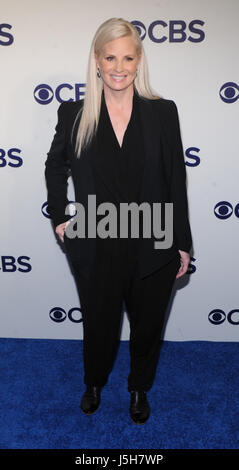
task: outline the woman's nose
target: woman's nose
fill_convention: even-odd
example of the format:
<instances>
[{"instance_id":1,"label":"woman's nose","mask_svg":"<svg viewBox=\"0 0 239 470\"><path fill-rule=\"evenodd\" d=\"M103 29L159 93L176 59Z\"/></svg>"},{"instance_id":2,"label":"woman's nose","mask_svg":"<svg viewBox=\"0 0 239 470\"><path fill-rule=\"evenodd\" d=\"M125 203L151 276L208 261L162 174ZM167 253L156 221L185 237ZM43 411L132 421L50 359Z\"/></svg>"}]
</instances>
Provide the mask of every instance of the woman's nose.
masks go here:
<instances>
[{"instance_id":1,"label":"woman's nose","mask_svg":"<svg viewBox=\"0 0 239 470\"><path fill-rule=\"evenodd\" d=\"M123 71L123 65L121 61L118 61L117 63L116 61L115 70L118 74L119 73Z\"/></svg>"}]
</instances>

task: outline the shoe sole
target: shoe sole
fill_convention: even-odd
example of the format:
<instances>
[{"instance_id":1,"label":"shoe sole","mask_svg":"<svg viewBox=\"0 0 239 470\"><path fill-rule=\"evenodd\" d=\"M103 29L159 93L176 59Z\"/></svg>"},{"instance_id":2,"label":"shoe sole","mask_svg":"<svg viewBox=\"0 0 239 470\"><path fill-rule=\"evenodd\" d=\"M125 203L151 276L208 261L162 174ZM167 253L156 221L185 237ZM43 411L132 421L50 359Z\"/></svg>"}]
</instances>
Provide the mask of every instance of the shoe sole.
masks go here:
<instances>
[{"instance_id":1,"label":"shoe sole","mask_svg":"<svg viewBox=\"0 0 239 470\"><path fill-rule=\"evenodd\" d=\"M147 421L149 417L147 417L147 419L145 421L141 422L133 421L135 420L131 417L132 422L137 425L144 425Z\"/></svg>"},{"instance_id":2,"label":"shoe sole","mask_svg":"<svg viewBox=\"0 0 239 470\"><path fill-rule=\"evenodd\" d=\"M146 423L150 416L150 408L147 416L143 422L138 421L134 420L130 412L130 416L131 420L135 423L133 424L142 425Z\"/></svg>"},{"instance_id":3,"label":"shoe sole","mask_svg":"<svg viewBox=\"0 0 239 470\"><path fill-rule=\"evenodd\" d=\"M95 413L97 413L95 412L99 409L99 405L95 410L90 412L86 412L81 408L82 413L86 415L91 415Z\"/></svg>"},{"instance_id":4,"label":"shoe sole","mask_svg":"<svg viewBox=\"0 0 239 470\"><path fill-rule=\"evenodd\" d=\"M83 414L89 416L95 413L97 410L96 410L92 412L86 412L82 410L81 410Z\"/></svg>"}]
</instances>

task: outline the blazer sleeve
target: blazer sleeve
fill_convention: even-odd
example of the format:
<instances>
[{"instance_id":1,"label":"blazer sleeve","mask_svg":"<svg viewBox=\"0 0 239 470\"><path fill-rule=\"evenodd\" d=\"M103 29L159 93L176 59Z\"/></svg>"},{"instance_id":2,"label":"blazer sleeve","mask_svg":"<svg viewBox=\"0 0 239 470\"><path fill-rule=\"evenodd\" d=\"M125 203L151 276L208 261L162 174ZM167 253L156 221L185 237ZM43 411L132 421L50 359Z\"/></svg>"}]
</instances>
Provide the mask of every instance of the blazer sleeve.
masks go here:
<instances>
[{"instance_id":1,"label":"blazer sleeve","mask_svg":"<svg viewBox=\"0 0 239 470\"><path fill-rule=\"evenodd\" d=\"M174 226L174 235L176 239L176 244L179 249L189 253L192 246L192 238L189 220L188 209L188 204L186 182L186 171L184 158L184 154L181 137L178 113L177 107L174 101L169 100L170 106L170 140L172 160L171 177L171 183L170 187L171 195L171 199L173 202Z\"/></svg>"},{"instance_id":2,"label":"blazer sleeve","mask_svg":"<svg viewBox=\"0 0 239 470\"><path fill-rule=\"evenodd\" d=\"M55 130L55 134L49 151L47 154L47 159L45 162L45 173L47 192L48 211L55 227L60 224L70 219L71 215L65 215L65 210L66 206L69 202L67 198L67 182L69 175L70 164L67 155L67 138L66 140L67 131L66 127L67 121L66 109L67 103L61 103L58 109L58 121Z\"/></svg>"}]
</instances>

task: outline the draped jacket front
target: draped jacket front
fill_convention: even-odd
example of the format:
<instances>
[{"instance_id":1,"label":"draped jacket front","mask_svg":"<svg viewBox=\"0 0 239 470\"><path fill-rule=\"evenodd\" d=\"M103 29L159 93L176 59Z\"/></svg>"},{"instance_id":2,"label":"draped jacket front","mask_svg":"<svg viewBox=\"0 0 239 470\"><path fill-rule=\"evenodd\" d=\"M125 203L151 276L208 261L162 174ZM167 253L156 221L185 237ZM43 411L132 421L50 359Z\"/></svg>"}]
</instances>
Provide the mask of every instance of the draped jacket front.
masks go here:
<instances>
[{"instance_id":1,"label":"draped jacket front","mask_svg":"<svg viewBox=\"0 0 239 470\"><path fill-rule=\"evenodd\" d=\"M145 277L166 264L181 250L189 252L192 245L192 240L188 214L188 206L186 184L186 173L177 108L173 101L164 99L152 100L142 97L135 91L145 154L139 202L158 203L173 202L173 242L171 247L166 249L155 249L154 244L156 240L153 234L150 238L140 238L139 243L139 266L141 278ZM58 120L54 137L45 164L45 173L48 195L48 211L52 219L54 227L68 220L69 216L65 215L65 209L69 202L67 195L68 179L71 174L75 192L75 201L81 203L85 208L87 214L88 195L95 195L95 189L92 165L93 158L97 158L97 150L96 141L93 137L91 144L81 152L80 158L76 158L75 149L76 132L72 132L74 121L84 101L64 102L58 107ZM95 238L81 238L77 237L73 239L64 236L66 249L73 267L76 272L88 277L95 254L96 244Z\"/></svg>"}]
</instances>

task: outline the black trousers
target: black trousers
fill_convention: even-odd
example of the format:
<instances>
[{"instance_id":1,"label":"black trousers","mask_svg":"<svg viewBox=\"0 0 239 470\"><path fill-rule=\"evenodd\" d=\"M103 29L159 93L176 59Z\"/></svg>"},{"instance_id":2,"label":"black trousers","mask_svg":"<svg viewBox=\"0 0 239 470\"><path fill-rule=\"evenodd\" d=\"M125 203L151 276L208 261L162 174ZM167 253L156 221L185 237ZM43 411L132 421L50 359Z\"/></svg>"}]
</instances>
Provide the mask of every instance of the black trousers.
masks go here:
<instances>
[{"instance_id":1,"label":"black trousers","mask_svg":"<svg viewBox=\"0 0 239 470\"><path fill-rule=\"evenodd\" d=\"M96 254L89 280L77 275L76 280L81 304L83 323L84 384L104 386L112 369L119 342L123 302L124 302L128 315L130 327L130 369L128 377L128 390L141 390L148 391L152 386L154 379L160 351L162 329L164 324L165 313L170 297L176 274L180 266L180 253L166 265L144 279L140 279L138 271L138 239L116 239L97 239Z\"/></svg>"}]
</instances>

